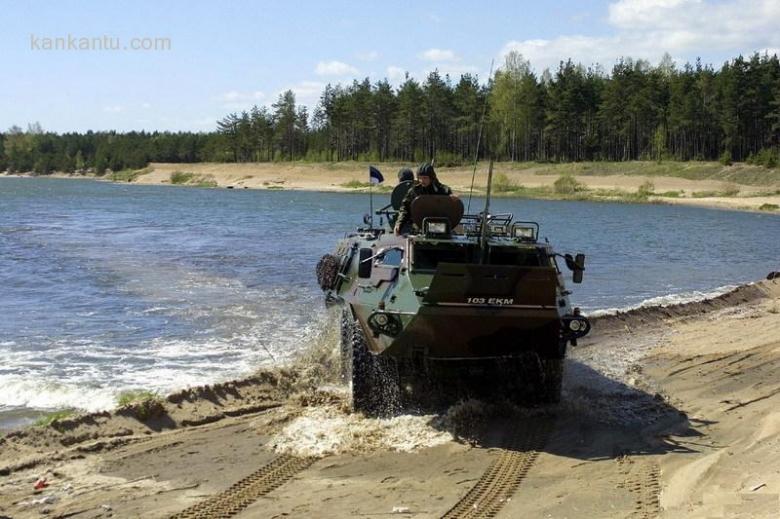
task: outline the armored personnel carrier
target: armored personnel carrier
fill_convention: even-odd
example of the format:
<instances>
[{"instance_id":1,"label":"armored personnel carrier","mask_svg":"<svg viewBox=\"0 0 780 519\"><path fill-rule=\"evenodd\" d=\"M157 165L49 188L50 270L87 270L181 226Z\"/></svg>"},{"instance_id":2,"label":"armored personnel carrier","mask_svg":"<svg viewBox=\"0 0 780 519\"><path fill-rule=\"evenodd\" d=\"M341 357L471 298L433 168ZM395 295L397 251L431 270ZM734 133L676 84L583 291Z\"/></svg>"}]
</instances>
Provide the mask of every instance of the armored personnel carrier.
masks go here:
<instances>
[{"instance_id":1,"label":"armored personnel carrier","mask_svg":"<svg viewBox=\"0 0 780 519\"><path fill-rule=\"evenodd\" d=\"M411 205L411 215L416 232L401 236L393 235L393 224L410 183L400 183L393 192L390 205L364 217L364 226L340 239L334 253L323 256L317 267L318 280L328 303L342 305L341 336L342 376L351 385L353 408L369 415L391 414L407 404L449 401L469 396L506 398L524 404L555 402L560 398L564 358L568 344L574 344L590 330L590 322L571 305L558 259L573 273L573 283L581 283L585 264L585 255L560 255L547 242L539 239L540 226L537 222L515 221L512 214L489 214L489 200L480 214L465 214L462 200L447 196L418 196Z\"/></svg>"}]
</instances>

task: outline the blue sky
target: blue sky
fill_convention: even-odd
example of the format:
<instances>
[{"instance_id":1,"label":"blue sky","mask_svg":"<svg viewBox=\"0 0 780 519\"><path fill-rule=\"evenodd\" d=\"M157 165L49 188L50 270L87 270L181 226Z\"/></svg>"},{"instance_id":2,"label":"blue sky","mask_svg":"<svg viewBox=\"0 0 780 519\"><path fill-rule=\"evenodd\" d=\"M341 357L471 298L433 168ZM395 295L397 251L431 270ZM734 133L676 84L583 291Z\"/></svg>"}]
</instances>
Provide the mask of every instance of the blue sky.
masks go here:
<instances>
[{"instance_id":1,"label":"blue sky","mask_svg":"<svg viewBox=\"0 0 780 519\"><path fill-rule=\"evenodd\" d=\"M213 130L216 120L229 112L274 102L281 91L293 89L299 101L313 107L326 83L350 82L355 78L387 78L397 85L406 71L418 79L435 68L456 78L464 71L486 76L492 59L499 63L509 49L521 52L538 72L569 57L586 65L600 63L607 71L621 55L657 62L666 51L680 64L699 56L717 66L735 55L780 50L780 0L677 0L491 1L489 6L470 1L413 2L213 1L65 1L57 2L0 0L0 58L4 72L0 85L0 129L39 121L45 129L59 132L95 130ZM121 50L45 50L45 38L107 38ZM170 50L123 50L135 38L167 38Z\"/></svg>"}]
</instances>

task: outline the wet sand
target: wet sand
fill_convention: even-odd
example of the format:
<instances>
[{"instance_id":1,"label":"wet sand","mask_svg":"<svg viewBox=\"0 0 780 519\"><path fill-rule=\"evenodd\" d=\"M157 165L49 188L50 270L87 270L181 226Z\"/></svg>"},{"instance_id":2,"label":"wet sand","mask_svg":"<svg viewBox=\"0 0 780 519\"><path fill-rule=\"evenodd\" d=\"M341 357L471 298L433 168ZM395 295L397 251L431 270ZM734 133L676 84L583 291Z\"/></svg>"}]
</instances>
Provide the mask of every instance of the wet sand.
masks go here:
<instances>
[{"instance_id":1,"label":"wet sand","mask_svg":"<svg viewBox=\"0 0 780 519\"><path fill-rule=\"evenodd\" d=\"M441 413L379 420L348 414L344 389L335 384L335 341L288 369L264 372L246 380L185 391L170 396L143 421L139 409L128 408L61 421L46 429L30 429L6 435L0 442L0 516L14 517L107 517L215 517L228 511L238 517L466 517L495 512L497 517L622 517L643 518L776 517L780 516L780 286L780 280L746 286L712 300L665 308L648 308L596 319L592 336L571 351L566 366L563 401L559 405L529 410L469 401ZM37 493L32 488L37 478L46 476L49 486Z\"/></svg>"}]
</instances>

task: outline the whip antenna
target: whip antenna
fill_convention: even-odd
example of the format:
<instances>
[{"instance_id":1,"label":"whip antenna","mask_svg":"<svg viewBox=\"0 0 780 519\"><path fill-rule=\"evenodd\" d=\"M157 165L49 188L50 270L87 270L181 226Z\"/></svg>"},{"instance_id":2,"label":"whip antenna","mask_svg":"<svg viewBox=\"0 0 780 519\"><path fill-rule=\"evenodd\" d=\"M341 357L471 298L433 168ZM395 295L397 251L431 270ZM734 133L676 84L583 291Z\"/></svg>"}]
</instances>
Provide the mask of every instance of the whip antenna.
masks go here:
<instances>
[{"instance_id":1,"label":"whip antenna","mask_svg":"<svg viewBox=\"0 0 780 519\"><path fill-rule=\"evenodd\" d=\"M477 164L483 129L490 89L487 90L483 104L483 108L481 116L477 143L474 158L471 184L467 206L466 213L468 213L470 209L470 205L474 186ZM488 85L490 84L494 63L493 58L491 61L490 70L488 78Z\"/></svg>"}]
</instances>

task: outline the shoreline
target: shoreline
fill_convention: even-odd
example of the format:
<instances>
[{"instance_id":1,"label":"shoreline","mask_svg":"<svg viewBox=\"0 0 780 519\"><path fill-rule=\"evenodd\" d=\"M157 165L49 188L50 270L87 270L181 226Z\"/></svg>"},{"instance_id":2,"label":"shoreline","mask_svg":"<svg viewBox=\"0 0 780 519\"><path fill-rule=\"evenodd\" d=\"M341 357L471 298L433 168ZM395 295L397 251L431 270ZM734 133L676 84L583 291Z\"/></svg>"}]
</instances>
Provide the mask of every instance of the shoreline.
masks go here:
<instances>
[{"instance_id":1,"label":"shoreline","mask_svg":"<svg viewBox=\"0 0 780 519\"><path fill-rule=\"evenodd\" d=\"M766 297L767 292L765 286L772 281L760 280L714 290L708 295L678 302L661 303L600 310L585 314L600 332L631 327L638 324L645 325L671 318L684 318L698 315L759 300ZM332 353L321 349L300 352L300 358L293 360L287 365L270 368L257 368L254 372L242 377L213 382L200 386L188 386L166 395L162 395L141 389L137 392L153 395L163 401L178 402L184 395L201 394L224 391L235 386L252 385L259 376L262 380L270 374L275 376L290 377L295 370L301 369L301 363L308 363L313 359L329 367L336 360L328 357ZM65 423L76 422L88 422L98 417L122 414L124 405L118 404L111 408L91 412L77 409L54 410L16 409L10 410L11 414L22 418L32 416L43 417L56 415L63 411L67 411L67 416L56 421ZM14 427L0 427L0 446L4 435L12 435L38 427L33 422ZM304 385L311 386L329 377L320 373L315 376L315 380L306 380Z\"/></svg>"},{"instance_id":2,"label":"shoreline","mask_svg":"<svg viewBox=\"0 0 780 519\"><path fill-rule=\"evenodd\" d=\"M618 163L604 163L601 167L575 164L525 166L509 163L497 163L494 172L493 197L545 200L566 200L623 203L680 205L780 215L780 182L773 182L768 185L737 184L730 179L738 175L725 166L720 174L724 179L711 178L693 179L680 176L644 175L640 171L656 172L656 164L626 164L627 169L634 168L631 174L617 173ZM54 173L43 178L85 179L139 185L170 185L235 189L253 189L348 193L368 192L367 175L368 163L196 163L188 164L154 163L141 170L116 173L114 181L108 176ZM463 197L469 193L473 169L466 166L437 168L441 179ZM554 185L561 175L572 171L582 190L566 194L556 193ZM395 173L404 163L383 163L378 166L385 173L386 183L374 191L379 194L386 193L395 185ZM479 164L473 193L484 195L487 164ZM3 177L32 177L32 174L12 174ZM650 193L639 191L649 183L653 185ZM758 168L745 166L750 173ZM178 173L177 182L171 181Z\"/></svg>"},{"instance_id":3,"label":"shoreline","mask_svg":"<svg viewBox=\"0 0 780 519\"><path fill-rule=\"evenodd\" d=\"M108 509L116 517L166 517L226 491L235 482L283 460L305 460L293 478L262 491L273 495L248 503L243 517L291 515L341 517L345 509L361 515L383 513L401 504L421 517L439 517L464 496L505 447L495 437L510 419L520 431L553 416L555 433L546 439L524 483L504 506L504 516L628 516L641 496L658 516L710 517L724 506L741 502L742 512L755 517L775 517L780 464L775 448L780 435L776 370L780 362L780 280L765 280L741 286L721 296L697 302L637 309L595 319L593 333L568 354L563 402L552 409L513 411L468 401L438 415L409 415L379 420L347 413L344 389L337 387L338 354L324 345L289 368L264 370L244 379L179 391L146 405L137 402L114 410L60 419L46 425L0 435L0 515L37 518L45 508L51 516L103 517ZM47 478L47 488L36 491L31 486L39 476ZM652 496L633 495L636 484ZM602 496L608 491L612 497L606 505Z\"/></svg>"},{"instance_id":4,"label":"shoreline","mask_svg":"<svg viewBox=\"0 0 780 519\"><path fill-rule=\"evenodd\" d=\"M593 322L599 322L604 326L608 323L620 323L620 327L627 323L644 322L662 317L691 315L715 306L731 305L761 297L760 281L725 285L701 293L682 292L653 297L639 303L622 307L587 310L582 311ZM38 422L61 414L68 419L83 416L101 415L116 412L122 405L115 402L113 406L96 409L91 411L75 407L51 408L47 409L37 408L15 407L0 411L0 435L36 426ZM185 391L207 387L220 387L225 384L240 383L248 378L252 378L254 373L266 371L265 367L257 367L242 374L223 377L219 379L207 382L204 386L191 386L175 388L172 393L166 394L155 391L151 393L146 388L137 388L129 391L153 394L164 400L170 396ZM295 364L294 359L290 365L278 366L282 368L287 368Z\"/></svg>"}]
</instances>

